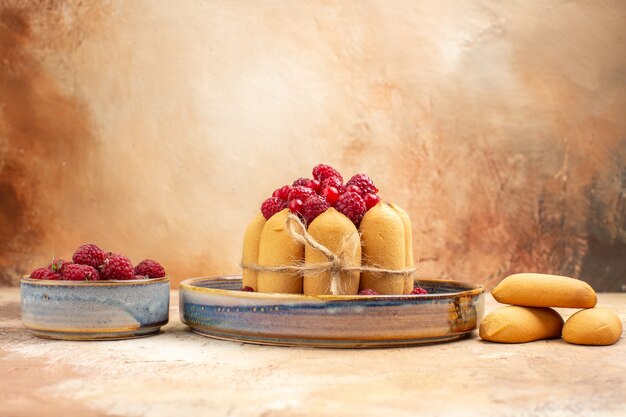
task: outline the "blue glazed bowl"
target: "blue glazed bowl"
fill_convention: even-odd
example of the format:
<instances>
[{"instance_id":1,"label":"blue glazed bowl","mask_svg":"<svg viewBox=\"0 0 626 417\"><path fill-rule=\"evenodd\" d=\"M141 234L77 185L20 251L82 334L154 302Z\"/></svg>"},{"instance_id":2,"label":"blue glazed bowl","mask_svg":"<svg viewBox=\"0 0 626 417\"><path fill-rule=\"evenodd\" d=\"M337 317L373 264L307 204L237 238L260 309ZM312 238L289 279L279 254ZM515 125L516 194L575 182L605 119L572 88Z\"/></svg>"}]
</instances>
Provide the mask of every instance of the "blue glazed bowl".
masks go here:
<instances>
[{"instance_id":1,"label":"blue glazed bowl","mask_svg":"<svg viewBox=\"0 0 626 417\"><path fill-rule=\"evenodd\" d=\"M180 288L180 319L195 332L205 336L236 341L270 345L345 348L405 346L454 340L464 337L476 328L484 313L484 290L481 286L456 281L438 280L419 280L419 285L430 293L425 295L334 296L330 295L315 296L288 294L243 292L238 290L241 286L241 276L203 277L184 280Z\"/></svg>"},{"instance_id":2,"label":"blue glazed bowl","mask_svg":"<svg viewBox=\"0 0 626 417\"><path fill-rule=\"evenodd\" d=\"M25 276L20 284L22 323L38 337L67 340L100 340L123 339L146 336L158 333L161 327L167 323L169 318L170 283L168 277L152 279L121 281L64 281L31 279Z\"/></svg>"}]
</instances>

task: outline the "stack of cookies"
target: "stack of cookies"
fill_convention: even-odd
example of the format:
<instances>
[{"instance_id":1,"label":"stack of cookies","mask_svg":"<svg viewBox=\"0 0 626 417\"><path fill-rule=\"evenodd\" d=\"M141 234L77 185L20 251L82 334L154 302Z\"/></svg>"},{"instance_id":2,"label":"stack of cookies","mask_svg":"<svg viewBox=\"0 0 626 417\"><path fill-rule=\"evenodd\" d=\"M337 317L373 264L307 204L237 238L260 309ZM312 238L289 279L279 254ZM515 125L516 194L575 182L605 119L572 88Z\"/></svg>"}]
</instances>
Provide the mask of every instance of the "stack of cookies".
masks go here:
<instances>
[{"instance_id":1,"label":"stack of cookies","mask_svg":"<svg viewBox=\"0 0 626 417\"><path fill-rule=\"evenodd\" d=\"M492 294L498 302L511 305L496 309L484 318L480 326L479 334L482 339L493 342L508 343L523 343L538 340L563 337L566 342L587 345L611 345L618 341L621 336L623 327L620 318L612 310L596 307L597 299L595 291L585 282L577 279L553 275L529 273L523 273L508 276L493 289ZM551 307L583 309L570 317L565 323L560 315Z\"/></svg>"}]
</instances>

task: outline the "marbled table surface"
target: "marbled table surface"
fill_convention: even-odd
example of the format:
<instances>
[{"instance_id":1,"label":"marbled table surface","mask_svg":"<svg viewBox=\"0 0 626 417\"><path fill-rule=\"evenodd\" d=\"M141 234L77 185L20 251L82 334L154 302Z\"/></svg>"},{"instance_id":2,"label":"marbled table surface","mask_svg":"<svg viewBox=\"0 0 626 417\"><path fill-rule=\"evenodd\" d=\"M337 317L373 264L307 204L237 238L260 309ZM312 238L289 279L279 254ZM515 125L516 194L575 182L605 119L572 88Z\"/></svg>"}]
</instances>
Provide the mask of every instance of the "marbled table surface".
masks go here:
<instances>
[{"instance_id":1,"label":"marbled table surface","mask_svg":"<svg viewBox=\"0 0 626 417\"><path fill-rule=\"evenodd\" d=\"M170 322L158 336L132 340L101 342L62 342L35 338L21 325L18 288L2 288L0 292L0 416L7 417L47 415L52 416L232 416L393 415L547 416L626 416L626 340L605 348L569 345L561 340L543 341L518 345L503 345L484 342L476 336L457 342L408 348L349 350L267 347L204 338L189 331L178 319L178 292L173 290ZM626 294L599 294L599 305L614 309L626 322ZM486 302L486 313L499 306L489 295ZM567 318L574 310L558 309Z\"/></svg>"}]
</instances>

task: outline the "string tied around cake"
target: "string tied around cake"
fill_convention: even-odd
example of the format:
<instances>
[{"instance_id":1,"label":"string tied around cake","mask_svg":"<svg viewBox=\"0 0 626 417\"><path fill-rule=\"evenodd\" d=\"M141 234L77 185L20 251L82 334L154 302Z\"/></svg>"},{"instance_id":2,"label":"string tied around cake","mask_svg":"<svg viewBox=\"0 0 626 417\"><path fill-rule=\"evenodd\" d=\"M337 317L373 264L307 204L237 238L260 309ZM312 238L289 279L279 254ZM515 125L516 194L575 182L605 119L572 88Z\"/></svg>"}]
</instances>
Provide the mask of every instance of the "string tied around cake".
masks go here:
<instances>
[{"instance_id":1,"label":"string tied around cake","mask_svg":"<svg viewBox=\"0 0 626 417\"><path fill-rule=\"evenodd\" d=\"M345 261L346 255L350 251L354 249L349 242L349 235L345 236L342 240L341 249L335 253L313 238L308 232L305 225L297 215L290 213L287 218L286 223L286 228L291 237L302 244L317 250L326 257L327 262L308 264L301 262L295 265L269 266L265 266L254 264L247 264L241 263L242 268L260 272L270 272L299 274L316 274L330 272L331 276L329 289L331 294L335 295L339 294L340 277L341 273L352 272L369 272L389 276L411 276L416 270L415 268L393 269L380 268L371 264L367 266L350 264Z\"/></svg>"}]
</instances>

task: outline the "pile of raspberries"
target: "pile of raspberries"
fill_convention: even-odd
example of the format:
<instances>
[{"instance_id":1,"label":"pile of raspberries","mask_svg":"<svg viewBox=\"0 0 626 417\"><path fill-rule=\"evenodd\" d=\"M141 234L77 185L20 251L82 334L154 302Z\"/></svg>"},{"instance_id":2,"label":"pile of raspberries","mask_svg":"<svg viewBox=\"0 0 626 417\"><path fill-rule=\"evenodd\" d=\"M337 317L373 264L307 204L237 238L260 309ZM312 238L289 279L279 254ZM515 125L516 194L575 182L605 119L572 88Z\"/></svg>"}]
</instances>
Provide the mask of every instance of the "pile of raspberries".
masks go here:
<instances>
[{"instance_id":1,"label":"pile of raspberries","mask_svg":"<svg viewBox=\"0 0 626 417\"><path fill-rule=\"evenodd\" d=\"M134 267L128 257L118 253L106 252L94 244L84 244L79 247L72 256L72 263L59 258L54 260L46 267L38 268L31 272L30 279L85 281L104 280L130 280L165 277L165 270L158 262L151 259L145 259Z\"/></svg>"},{"instance_id":2,"label":"pile of raspberries","mask_svg":"<svg viewBox=\"0 0 626 417\"><path fill-rule=\"evenodd\" d=\"M262 203L261 208L263 215L267 219L286 208L298 215L308 225L318 216L326 211L329 207L333 207L347 217L358 227L366 211L375 206L381 200L377 194L379 190L374 184L371 178L365 174L356 174L344 184L342 175L331 166L320 164L312 169L312 178L299 178L290 185L286 185L275 190L271 196Z\"/></svg>"}]
</instances>

